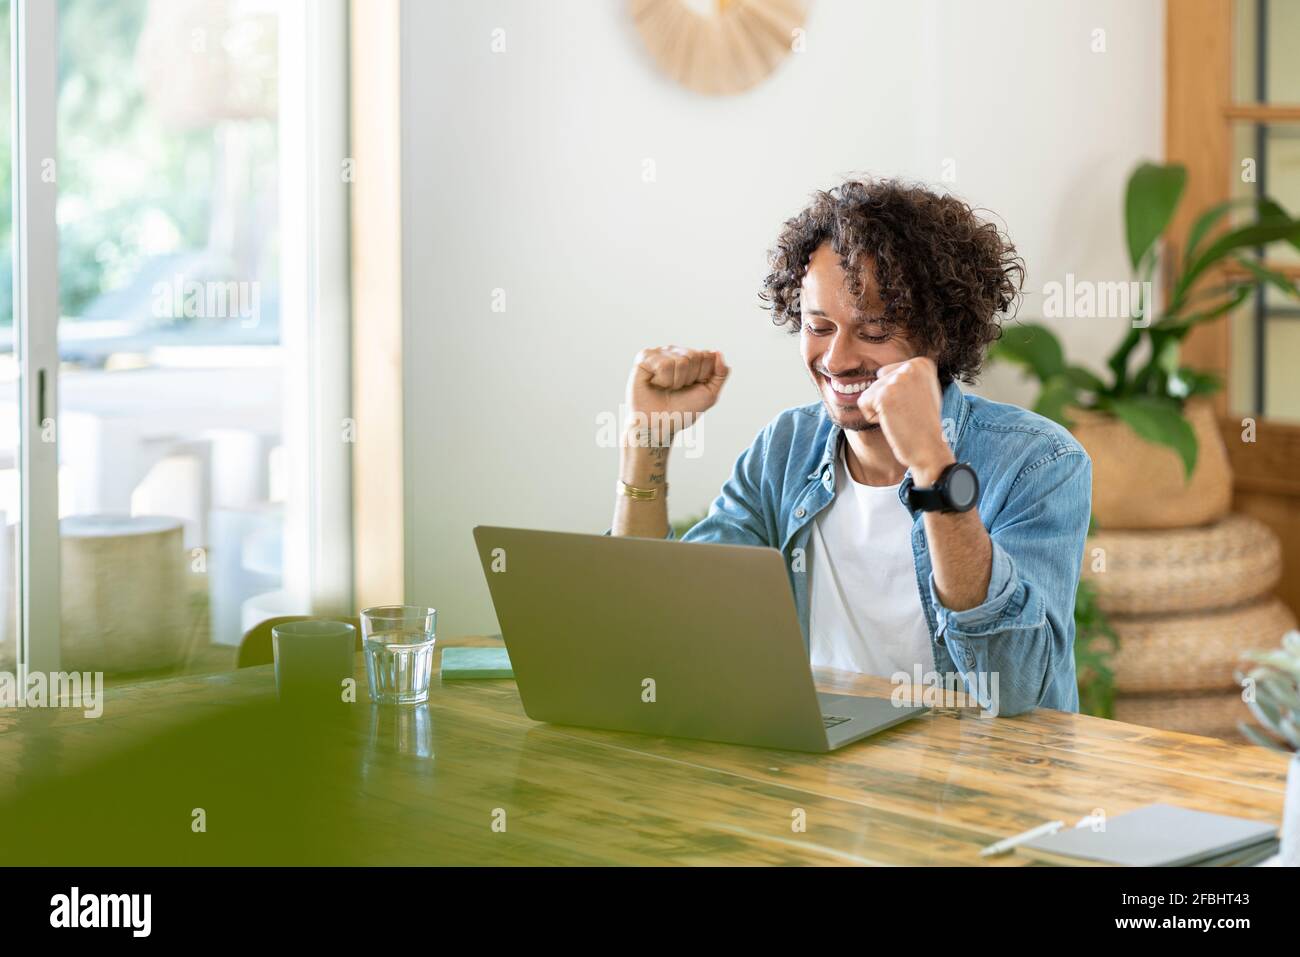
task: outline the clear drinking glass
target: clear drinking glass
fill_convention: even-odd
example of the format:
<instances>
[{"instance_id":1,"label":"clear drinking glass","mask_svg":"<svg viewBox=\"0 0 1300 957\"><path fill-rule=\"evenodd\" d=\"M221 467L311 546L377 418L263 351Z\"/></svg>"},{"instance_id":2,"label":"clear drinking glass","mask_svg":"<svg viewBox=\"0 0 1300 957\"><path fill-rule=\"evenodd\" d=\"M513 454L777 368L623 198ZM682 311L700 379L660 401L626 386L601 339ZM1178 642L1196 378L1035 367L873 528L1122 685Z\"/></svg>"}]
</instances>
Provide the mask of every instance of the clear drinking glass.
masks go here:
<instances>
[{"instance_id":1,"label":"clear drinking glass","mask_svg":"<svg viewBox=\"0 0 1300 957\"><path fill-rule=\"evenodd\" d=\"M435 635L436 609L413 606L395 605L372 607L361 611L364 655L371 700L383 704L418 704L428 700Z\"/></svg>"}]
</instances>

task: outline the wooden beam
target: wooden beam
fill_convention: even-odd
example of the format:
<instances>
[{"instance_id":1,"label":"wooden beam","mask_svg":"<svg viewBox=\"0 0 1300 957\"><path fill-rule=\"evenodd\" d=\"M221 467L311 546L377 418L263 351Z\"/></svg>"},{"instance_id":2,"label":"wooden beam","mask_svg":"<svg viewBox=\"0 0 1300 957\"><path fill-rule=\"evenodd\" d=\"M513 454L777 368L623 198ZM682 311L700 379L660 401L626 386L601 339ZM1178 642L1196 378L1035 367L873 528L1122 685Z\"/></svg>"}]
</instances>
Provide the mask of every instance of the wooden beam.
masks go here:
<instances>
[{"instance_id":1,"label":"wooden beam","mask_svg":"<svg viewBox=\"0 0 1300 957\"><path fill-rule=\"evenodd\" d=\"M1232 8L1230 0L1166 0L1166 159L1185 164L1189 173L1187 188L1169 233L1175 248L1181 251L1194 218L1210 206L1228 198L1231 154L1230 125L1224 116L1231 103L1231 67ZM1229 368L1229 330L1225 318L1201 325L1190 334L1182 349L1183 361L1190 366L1217 372L1226 379ZM1227 410L1227 390L1221 390L1215 398L1216 409L1222 416ZM1216 277L1208 276L1206 282L1214 282Z\"/></svg>"},{"instance_id":2,"label":"wooden beam","mask_svg":"<svg viewBox=\"0 0 1300 957\"><path fill-rule=\"evenodd\" d=\"M1266 123L1289 123L1300 122L1300 105L1280 104L1237 104L1226 107L1224 117L1230 121L1242 121Z\"/></svg>"}]
</instances>

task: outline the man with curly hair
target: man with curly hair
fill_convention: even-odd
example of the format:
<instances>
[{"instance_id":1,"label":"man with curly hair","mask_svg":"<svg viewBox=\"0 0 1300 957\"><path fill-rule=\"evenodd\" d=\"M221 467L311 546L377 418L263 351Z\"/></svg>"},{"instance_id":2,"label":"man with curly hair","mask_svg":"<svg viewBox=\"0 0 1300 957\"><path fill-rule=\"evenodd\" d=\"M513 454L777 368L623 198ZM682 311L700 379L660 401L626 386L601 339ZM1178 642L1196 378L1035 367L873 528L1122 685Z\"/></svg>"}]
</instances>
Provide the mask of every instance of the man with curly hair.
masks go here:
<instances>
[{"instance_id":1,"label":"man with curly hair","mask_svg":"<svg viewBox=\"0 0 1300 957\"><path fill-rule=\"evenodd\" d=\"M765 546L783 551L812 664L927 683L933 675L954 675L992 713L1017 714L1039 706L1077 712L1073 608L1090 513L1092 463L1066 429L1032 412L962 393L957 382L974 383L987 350L1019 296L1025 269L1010 241L959 199L893 180L852 180L818 193L801 213L783 224L761 296L778 324L799 338L801 356L820 401L779 413L742 455L707 515L682 540ZM613 535L672 537L666 503L668 458L673 437L715 404L730 371L720 352L667 346L643 350L636 357L626 392L631 421L622 446Z\"/></svg>"}]
</instances>

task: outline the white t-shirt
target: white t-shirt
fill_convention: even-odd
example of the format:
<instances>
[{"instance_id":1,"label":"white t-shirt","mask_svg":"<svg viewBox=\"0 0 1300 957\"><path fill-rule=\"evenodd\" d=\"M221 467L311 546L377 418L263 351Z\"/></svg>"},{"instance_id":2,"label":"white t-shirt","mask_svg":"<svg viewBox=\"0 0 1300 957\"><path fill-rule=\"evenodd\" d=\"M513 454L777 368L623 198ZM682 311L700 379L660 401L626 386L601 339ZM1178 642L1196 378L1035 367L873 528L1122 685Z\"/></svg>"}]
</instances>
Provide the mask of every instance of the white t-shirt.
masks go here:
<instances>
[{"instance_id":1,"label":"white t-shirt","mask_svg":"<svg viewBox=\"0 0 1300 957\"><path fill-rule=\"evenodd\" d=\"M934 672L934 661L929 630L920 601L911 541L912 517L899 498L899 486L867 486L853 480L846 465L847 443L843 441L837 458L834 501L814 519L809 542L810 602L810 661L817 666L888 677L901 670L911 675L918 662L925 673Z\"/></svg>"}]
</instances>

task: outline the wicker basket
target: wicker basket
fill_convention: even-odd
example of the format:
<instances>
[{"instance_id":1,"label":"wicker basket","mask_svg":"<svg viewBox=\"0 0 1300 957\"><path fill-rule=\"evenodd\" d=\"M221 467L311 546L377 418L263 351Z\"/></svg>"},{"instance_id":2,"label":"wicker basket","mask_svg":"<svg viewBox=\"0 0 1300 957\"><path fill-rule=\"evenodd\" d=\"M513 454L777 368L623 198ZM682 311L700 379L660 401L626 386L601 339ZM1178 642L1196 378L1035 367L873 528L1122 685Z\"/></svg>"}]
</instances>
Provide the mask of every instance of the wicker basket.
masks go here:
<instances>
[{"instance_id":1,"label":"wicker basket","mask_svg":"<svg viewBox=\"0 0 1300 957\"><path fill-rule=\"evenodd\" d=\"M1118 696L1115 701L1114 718L1122 722L1167 730L1219 738L1238 744L1251 743L1237 728L1238 720L1251 724L1254 720L1241 697L1241 690L1172 697L1156 696Z\"/></svg>"},{"instance_id":2,"label":"wicker basket","mask_svg":"<svg viewBox=\"0 0 1300 957\"><path fill-rule=\"evenodd\" d=\"M1193 614L1132 617L1112 616L1110 620L1120 642L1112 661L1117 694L1227 691L1238 687L1233 674L1245 651L1276 648L1283 634L1297 624L1294 614L1278 599L1267 597L1241 606Z\"/></svg>"},{"instance_id":3,"label":"wicker basket","mask_svg":"<svg viewBox=\"0 0 1300 957\"><path fill-rule=\"evenodd\" d=\"M1072 432L1091 458L1093 467L1093 515L1100 529L1122 529L1177 528L1214 522L1226 515L1231 504L1232 478L1226 450L1211 403L1201 400L1187 403L1186 414L1198 441L1198 462L1188 482L1181 460L1171 448L1145 441L1124 422L1103 413L1087 411L1071 412L1077 420Z\"/></svg>"},{"instance_id":4,"label":"wicker basket","mask_svg":"<svg viewBox=\"0 0 1300 957\"><path fill-rule=\"evenodd\" d=\"M1281 576L1281 549L1276 535L1265 524L1247 515L1233 514L1209 526L1154 531L1101 531L1089 537L1085 554L1083 577L1093 585L1099 606L1108 614L1130 615L1171 612L1184 614L1239 605L1268 594ZM1103 549L1104 571L1093 571L1096 549Z\"/></svg>"},{"instance_id":5,"label":"wicker basket","mask_svg":"<svg viewBox=\"0 0 1300 957\"><path fill-rule=\"evenodd\" d=\"M167 517L81 514L60 519L62 586L61 666L68 670L116 673L157 669L173 666L184 658L187 636L187 567L181 520Z\"/></svg>"}]
</instances>

